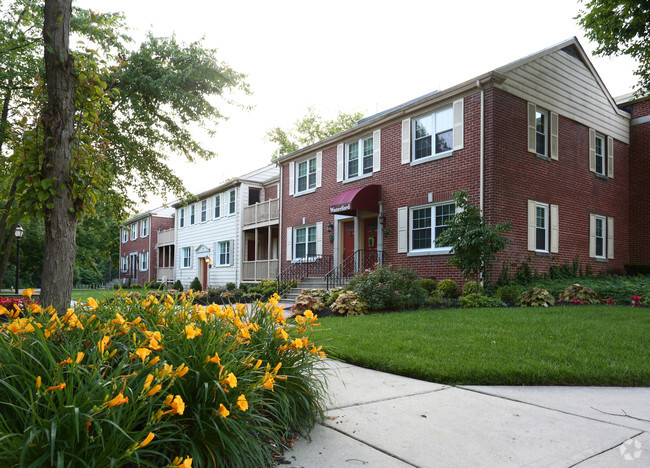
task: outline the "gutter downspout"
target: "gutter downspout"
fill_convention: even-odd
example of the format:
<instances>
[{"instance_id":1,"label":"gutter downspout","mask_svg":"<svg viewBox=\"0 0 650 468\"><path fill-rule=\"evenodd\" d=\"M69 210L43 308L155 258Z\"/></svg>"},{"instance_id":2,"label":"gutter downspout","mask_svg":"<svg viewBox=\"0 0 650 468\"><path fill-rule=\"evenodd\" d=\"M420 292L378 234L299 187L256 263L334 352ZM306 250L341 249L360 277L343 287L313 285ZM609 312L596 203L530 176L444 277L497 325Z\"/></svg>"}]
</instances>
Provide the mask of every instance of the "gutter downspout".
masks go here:
<instances>
[{"instance_id":1,"label":"gutter downspout","mask_svg":"<svg viewBox=\"0 0 650 468\"><path fill-rule=\"evenodd\" d=\"M479 196L479 207L482 215L484 211L484 156L484 108L484 89L482 85L480 80L477 80L476 85L480 90L480 153Z\"/></svg>"},{"instance_id":2,"label":"gutter downspout","mask_svg":"<svg viewBox=\"0 0 650 468\"><path fill-rule=\"evenodd\" d=\"M280 274L282 270L282 246L284 245L283 234L284 234L283 221L283 166L278 163L276 157L276 165L278 166L279 170L278 196L279 212L278 235L278 272L275 279L278 279ZM286 252L285 253L285 259L286 257Z\"/></svg>"},{"instance_id":3,"label":"gutter downspout","mask_svg":"<svg viewBox=\"0 0 650 468\"><path fill-rule=\"evenodd\" d=\"M148 230L149 243L148 250L148 283L151 283L151 271L153 266L152 263L152 256L153 258L151 246L152 236L152 226L153 216L150 216L148 222L149 223Z\"/></svg>"}]
</instances>

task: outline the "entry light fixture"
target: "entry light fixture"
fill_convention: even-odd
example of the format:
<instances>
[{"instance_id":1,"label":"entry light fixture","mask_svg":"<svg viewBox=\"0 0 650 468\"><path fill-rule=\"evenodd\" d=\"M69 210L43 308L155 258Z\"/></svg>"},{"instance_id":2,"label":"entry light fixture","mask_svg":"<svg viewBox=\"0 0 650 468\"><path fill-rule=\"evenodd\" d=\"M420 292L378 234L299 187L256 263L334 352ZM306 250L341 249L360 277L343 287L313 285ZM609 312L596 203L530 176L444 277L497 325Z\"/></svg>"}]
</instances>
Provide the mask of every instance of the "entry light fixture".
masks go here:
<instances>
[{"instance_id":1,"label":"entry light fixture","mask_svg":"<svg viewBox=\"0 0 650 468\"><path fill-rule=\"evenodd\" d=\"M332 222L331 222L327 224L327 232L332 232L334 228L334 226Z\"/></svg>"},{"instance_id":2,"label":"entry light fixture","mask_svg":"<svg viewBox=\"0 0 650 468\"><path fill-rule=\"evenodd\" d=\"M379 223L382 225L384 225L386 221L386 215L382 213L379 217Z\"/></svg>"}]
</instances>

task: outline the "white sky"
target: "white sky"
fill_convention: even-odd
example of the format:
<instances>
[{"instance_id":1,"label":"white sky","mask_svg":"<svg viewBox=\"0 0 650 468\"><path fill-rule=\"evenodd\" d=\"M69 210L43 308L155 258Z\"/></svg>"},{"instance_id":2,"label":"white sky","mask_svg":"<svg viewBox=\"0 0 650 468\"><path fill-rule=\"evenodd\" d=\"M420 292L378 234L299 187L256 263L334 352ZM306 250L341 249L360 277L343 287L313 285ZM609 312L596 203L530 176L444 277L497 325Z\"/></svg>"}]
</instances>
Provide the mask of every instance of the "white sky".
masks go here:
<instances>
[{"instance_id":1,"label":"white sky","mask_svg":"<svg viewBox=\"0 0 650 468\"><path fill-rule=\"evenodd\" d=\"M303 0L109 0L77 0L74 5L100 11L120 11L125 13L133 37L139 42L149 30L159 37L174 34L180 41L189 42L203 38L205 47L218 49L217 58L247 76L253 95L237 97L237 102L255 106L250 112L231 107L223 110L231 119L219 125L217 136L203 142L219 155L216 159L189 164L177 157L172 165L191 192L197 193L218 185L227 178L240 175L268 164L275 146L265 140L265 131L276 126L287 128L305 114L308 106L315 106L326 117L334 117L339 109L346 112L359 111L369 115L438 89L444 89L577 35L612 96L630 92L636 80L633 74L635 63L626 57L602 58L590 56L596 45L588 42L574 18L582 5L576 0L458 0L445 2L430 0L330 0L326 2ZM140 208L147 209L160 205L161 199L151 199Z\"/></svg>"}]
</instances>

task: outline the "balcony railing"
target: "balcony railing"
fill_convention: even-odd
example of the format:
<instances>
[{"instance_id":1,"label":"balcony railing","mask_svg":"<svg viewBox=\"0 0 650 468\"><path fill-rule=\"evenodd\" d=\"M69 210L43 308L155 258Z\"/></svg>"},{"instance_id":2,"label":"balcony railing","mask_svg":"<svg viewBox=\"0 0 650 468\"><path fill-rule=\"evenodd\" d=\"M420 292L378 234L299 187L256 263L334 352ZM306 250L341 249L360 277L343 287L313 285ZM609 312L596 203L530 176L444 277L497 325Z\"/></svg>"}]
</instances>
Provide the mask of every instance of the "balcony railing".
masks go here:
<instances>
[{"instance_id":1,"label":"balcony railing","mask_svg":"<svg viewBox=\"0 0 650 468\"><path fill-rule=\"evenodd\" d=\"M157 241L158 245L173 244L174 242L174 228L170 228L172 229L163 230L159 231L158 234Z\"/></svg>"},{"instance_id":2,"label":"balcony railing","mask_svg":"<svg viewBox=\"0 0 650 468\"><path fill-rule=\"evenodd\" d=\"M174 278L173 276L174 274L174 268L172 267L158 267L157 270L157 281L162 282L173 282Z\"/></svg>"},{"instance_id":3,"label":"balcony railing","mask_svg":"<svg viewBox=\"0 0 650 468\"><path fill-rule=\"evenodd\" d=\"M251 206L244 207L243 214L243 226L247 226L275 220L279 220L279 199L273 199L261 202Z\"/></svg>"},{"instance_id":4,"label":"balcony railing","mask_svg":"<svg viewBox=\"0 0 650 468\"><path fill-rule=\"evenodd\" d=\"M276 259L271 260L243 261L242 281L260 281L264 279L275 279L278 274L279 261Z\"/></svg>"}]
</instances>

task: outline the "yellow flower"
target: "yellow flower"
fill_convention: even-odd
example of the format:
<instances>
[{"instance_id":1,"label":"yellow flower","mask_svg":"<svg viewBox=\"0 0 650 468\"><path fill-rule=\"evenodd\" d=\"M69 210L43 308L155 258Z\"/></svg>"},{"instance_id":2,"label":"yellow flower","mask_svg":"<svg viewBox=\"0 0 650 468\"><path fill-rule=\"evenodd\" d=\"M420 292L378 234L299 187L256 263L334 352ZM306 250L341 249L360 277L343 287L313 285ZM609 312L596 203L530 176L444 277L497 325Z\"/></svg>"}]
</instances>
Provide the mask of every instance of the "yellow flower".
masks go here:
<instances>
[{"instance_id":1,"label":"yellow flower","mask_svg":"<svg viewBox=\"0 0 650 468\"><path fill-rule=\"evenodd\" d=\"M147 363L149 364L147 365L152 366L158 363L160 359L160 357L158 356L156 356Z\"/></svg>"},{"instance_id":2,"label":"yellow flower","mask_svg":"<svg viewBox=\"0 0 650 468\"><path fill-rule=\"evenodd\" d=\"M155 435L153 432L150 432L147 436L141 443L137 444L135 444L133 450L135 450L139 448L141 448L147 445L154 439Z\"/></svg>"},{"instance_id":3,"label":"yellow flower","mask_svg":"<svg viewBox=\"0 0 650 468\"><path fill-rule=\"evenodd\" d=\"M218 411L224 419L225 418L226 418L230 413L226 407L222 404L221 403L219 409L218 407Z\"/></svg>"},{"instance_id":4,"label":"yellow flower","mask_svg":"<svg viewBox=\"0 0 650 468\"><path fill-rule=\"evenodd\" d=\"M153 350L161 350L164 348L160 345L158 340L152 337L149 342L148 347L149 348Z\"/></svg>"},{"instance_id":5,"label":"yellow flower","mask_svg":"<svg viewBox=\"0 0 650 468\"><path fill-rule=\"evenodd\" d=\"M148 374L146 378L145 383L143 387L143 391L145 390L149 390L150 387L154 377L153 374Z\"/></svg>"},{"instance_id":6,"label":"yellow flower","mask_svg":"<svg viewBox=\"0 0 650 468\"><path fill-rule=\"evenodd\" d=\"M188 373L189 369L183 362L177 369L176 372L176 377L178 378L182 377Z\"/></svg>"},{"instance_id":7,"label":"yellow flower","mask_svg":"<svg viewBox=\"0 0 650 468\"><path fill-rule=\"evenodd\" d=\"M197 336L201 336L201 329L196 327L195 327L194 323L190 323L192 324L186 326L185 329L186 338L189 339L193 339Z\"/></svg>"},{"instance_id":8,"label":"yellow flower","mask_svg":"<svg viewBox=\"0 0 650 468\"><path fill-rule=\"evenodd\" d=\"M102 355L109 344L110 338L109 336L104 336L97 344L98 348L98 350Z\"/></svg>"},{"instance_id":9,"label":"yellow flower","mask_svg":"<svg viewBox=\"0 0 650 468\"><path fill-rule=\"evenodd\" d=\"M170 406L173 400L174 396L171 394L169 394L166 398L165 402L164 403L165 406Z\"/></svg>"},{"instance_id":10,"label":"yellow flower","mask_svg":"<svg viewBox=\"0 0 650 468\"><path fill-rule=\"evenodd\" d=\"M76 357L75 362L78 364L82 361L85 356L85 353L83 352L78 352Z\"/></svg>"},{"instance_id":11,"label":"yellow flower","mask_svg":"<svg viewBox=\"0 0 650 468\"><path fill-rule=\"evenodd\" d=\"M181 415L184 413L185 405L180 395L176 395L173 400L171 404L174 413Z\"/></svg>"},{"instance_id":12,"label":"yellow flower","mask_svg":"<svg viewBox=\"0 0 650 468\"><path fill-rule=\"evenodd\" d=\"M93 298L88 296L86 305L91 307L91 308L93 311L97 309L99 305L97 301Z\"/></svg>"},{"instance_id":13,"label":"yellow flower","mask_svg":"<svg viewBox=\"0 0 650 468\"><path fill-rule=\"evenodd\" d=\"M72 363L72 359L69 357L63 361L59 362L58 365L59 366L61 366L65 364L70 364Z\"/></svg>"},{"instance_id":14,"label":"yellow flower","mask_svg":"<svg viewBox=\"0 0 650 468\"><path fill-rule=\"evenodd\" d=\"M184 461L181 457L175 457L172 463L173 467L190 468L192 467L192 463L193 459L188 456Z\"/></svg>"},{"instance_id":15,"label":"yellow flower","mask_svg":"<svg viewBox=\"0 0 650 468\"><path fill-rule=\"evenodd\" d=\"M151 352L152 351L146 348L138 348L135 352L134 354L136 355L144 362L146 358Z\"/></svg>"},{"instance_id":16,"label":"yellow flower","mask_svg":"<svg viewBox=\"0 0 650 468\"><path fill-rule=\"evenodd\" d=\"M112 322L118 325L122 325L127 321L118 313L116 313L116 318Z\"/></svg>"},{"instance_id":17,"label":"yellow flower","mask_svg":"<svg viewBox=\"0 0 650 468\"><path fill-rule=\"evenodd\" d=\"M274 379L273 375L267 372L264 377L262 381L262 387L270 389L272 392L274 389Z\"/></svg>"},{"instance_id":18,"label":"yellow flower","mask_svg":"<svg viewBox=\"0 0 650 468\"><path fill-rule=\"evenodd\" d=\"M217 352L214 353L216 354L212 357L210 357L206 358L206 363L209 362L210 362L214 363L218 365L221 365L220 358Z\"/></svg>"},{"instance_id":19,"label":"yellow flower","mask_svg":"<svg viewBox=\"0 0 650 468\"><path fill-rule=\"evenodd\" d=\"M65 383L61 383L61 384L54 386L49 387L46 391L61 390L62 390L68 385Z\"/></svg>"},{"instance_id":20,"label":"yellow flower","mask_svg":"<svg viewBox=\"0 0 650 468\"><path fill-rule=\"evenodd\" d=\"M159 392L161 390L162 386L161 384L156 384L152 389L148 391L147 396L152 396Z\"/></svg>"},{"instance_id":21,"label":"yellow flower","mask_svg":"<svg viewBox=\"0 0 650 468\"><path fill-rule=\"evenodd\" d=\"M124 396L122 392L120 392L117 396L107 402L107 406L110 407L118 406L119 405L129 403L129 398Z\"/></svg>"},{"instance_id":22,"label":"yellow flower","mask_svg":"<svg viewBox=\"0 0 650 468\"><path fill-rule=\"evenodd\" d=\"M25 289L22 294L24 296L31 298L34 293L34 289L32 288L28 288L30 289Z\"/></svg>"},{"instance_id":23,"label":"yellow flower","mask_svg":"<svg viewBox=\"0 0 650 468\"><path fill-rule=\"evenodd\" d=\"M248 403L244 394L241 394L238 398L236 404L239 408L242 411L246 411L248 408Z\"/></svg>"},{"instance_id":24,"label":"yellow flower","mask_svg":"<svg viewBox=\"0 0 650 468\"><path fill-rule=\"evenodd\" d=\"M28 305L29 308L33 314L37 314L42 312L42 309L39 304L35 303L32 303ZM0 316L2 314L1 310L0 312Z\"/></svg>"},{"instance_id":25,"label":"yellow flower","mask_svg":"<svg viewBox=\"0 0 650 468\"><path fill-rule=\"evenodd\" d=\"M36 387L38 391L40 389L42 384L42 380L41 376L38 376L36 380Z\"/></svg>"},{"instance_id":26,"label":"yellow flower","mask_svg":"<svg viewBox=\"0 0 650 468\"><path fill-rule=\"evenodd\" d=\"M226 378L222 381L222 385L226 384L226 383L232 388L238 387L237 386L237 379L234 373L230 372Z\"/></svg>"}]
</instances>

